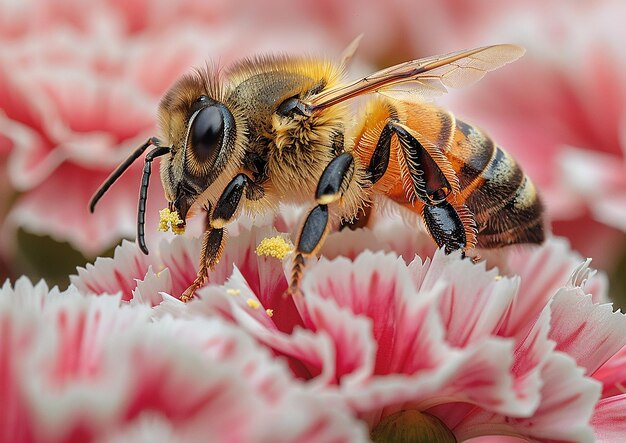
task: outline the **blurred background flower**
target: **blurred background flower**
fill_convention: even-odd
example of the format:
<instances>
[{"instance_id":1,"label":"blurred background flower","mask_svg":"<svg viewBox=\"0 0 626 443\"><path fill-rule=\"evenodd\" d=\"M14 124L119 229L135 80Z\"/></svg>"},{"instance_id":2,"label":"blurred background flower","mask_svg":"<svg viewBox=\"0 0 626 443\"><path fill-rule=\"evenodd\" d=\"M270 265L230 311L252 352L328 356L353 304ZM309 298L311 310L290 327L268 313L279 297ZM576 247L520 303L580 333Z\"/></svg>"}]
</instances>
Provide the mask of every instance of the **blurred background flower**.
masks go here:
<instances>
[{"instance_id":1,"label":"blurred background flower","mask_svg":"<svg viewBox=\"0 0 626 443\"><path fill-rule=\"evenodd\" d=\"M626 6L621 0L540 2L440 1L278 2L99 0L86 3L75 0L0 0L0 202L1 242L0 277L14 279L23 273L65 286L74 267L110 251L123 238L133 238L140 165L133 167L102 201L96 216L89 216L86 201L119 160L155 132L155 110L160 96L181 73L210 61L222 66L238 58L261 52L313 53L336 58L356 35L365 34L356 57L353 76L400 61L490 43L515 42L529 49L524 59L491 75L467 91L455 91L440 102L460 116L483 128L517 158L542 191L555 234L566 236L581 254L593 257L596 265L610 273L612 295L624 293L626 270L626 58L621 46L626 36L622 22ZM155 179L150 190L148 231L155 227L157 210L165 206L160 186Z\"/></svg>"}]
</instances>

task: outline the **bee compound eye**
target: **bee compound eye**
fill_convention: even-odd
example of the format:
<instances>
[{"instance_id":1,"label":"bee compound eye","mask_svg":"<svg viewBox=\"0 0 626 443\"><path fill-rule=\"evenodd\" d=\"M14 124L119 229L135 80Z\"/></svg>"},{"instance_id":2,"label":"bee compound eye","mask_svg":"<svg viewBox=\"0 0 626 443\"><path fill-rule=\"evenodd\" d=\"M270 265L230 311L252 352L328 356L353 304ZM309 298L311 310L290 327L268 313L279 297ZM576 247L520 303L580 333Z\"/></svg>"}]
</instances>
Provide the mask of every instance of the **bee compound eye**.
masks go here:
<instances>
[{"instance_id":1,"label":"bee compound eye","mask_svg":"<svg viewBox=\"0 0 626 443\"><path fill-rule=\"evenodd\" d=\"M224 117L220 109L216 106L208 106L199 111L192 124L191 133L191 147L197 159L202 162L214 162L220 150L224 135Z\"/></svg>"}]
</instances>

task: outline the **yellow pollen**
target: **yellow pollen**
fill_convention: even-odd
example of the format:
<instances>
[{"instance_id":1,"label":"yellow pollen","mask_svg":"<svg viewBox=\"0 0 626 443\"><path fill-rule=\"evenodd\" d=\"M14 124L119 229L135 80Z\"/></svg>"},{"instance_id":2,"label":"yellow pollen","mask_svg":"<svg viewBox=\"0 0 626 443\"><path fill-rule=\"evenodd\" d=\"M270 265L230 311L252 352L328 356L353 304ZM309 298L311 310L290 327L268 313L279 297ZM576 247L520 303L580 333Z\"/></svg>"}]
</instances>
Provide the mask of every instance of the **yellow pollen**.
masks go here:
<instances>
[{"instance_id":1,"label":"yellow pollen","mask_svg":"<svg viewBox=\"0 0 626 443\"><path fill-rule=\"evenodd\" d=\"M263 239L257 247L256 250L256 254L259 256L270 256L282 260L288 254L292 251L294 247L290 242L286 240L281 236L274 236L276 237L267 238Z\"/></svg>"},{"instance_id":2,"label":"yellow pollen","mask_svg":"<svg viewBox=\"0 0 626 443\"><path fill-rule=\"evenodd\" d=\"M495 277L495 281L499 281L503 279L504 278L500 275L496 275Z\"/></svg>"},{"instance_id":3,"label":"yellow pollen","mask_svg":"<svg viewBox=\"0 0 626 443\"><path fill-rule=\"evenodd\" d=\"M185 229L183 222L179 217L177 212L173 212L168 209L170 208L165 208L159 211L160 218L158 230L160 231L167 232L171 229L173 233L179 235L184 233ZM179 227L180 224L183 227Z\"/></svg>"},{"instance_id":4,"label":"yellow pollen","mask_svg":"<svg viewBox=\"0 0 626 443\"><path fill-rule=\"evenodd\" d=\"M267 317L272 317L274 313L273 309L266 309L266 314L269 316Z\"/></svg>"},{"instance_id":5,"label":"yellow pollen","mask_svg":"<svg viewBox=\"0 0 626 443\"><path fill-rule=\"evenodd\" d=\"M230 288L226 290L226 293L230 295L240 295L241 291L238 289Z\"/></svg>"},{"instance_id":6,"label":"yellow pollen","mask_svg":"<svg viewBox=\"0 0 626 443\"><path fill-rule=\"evenodd\" d=\"M249 298L246 302L249 307L256 310L260 308L261 305L260 304L257 300Z\"/></svg>"}]
</instances>

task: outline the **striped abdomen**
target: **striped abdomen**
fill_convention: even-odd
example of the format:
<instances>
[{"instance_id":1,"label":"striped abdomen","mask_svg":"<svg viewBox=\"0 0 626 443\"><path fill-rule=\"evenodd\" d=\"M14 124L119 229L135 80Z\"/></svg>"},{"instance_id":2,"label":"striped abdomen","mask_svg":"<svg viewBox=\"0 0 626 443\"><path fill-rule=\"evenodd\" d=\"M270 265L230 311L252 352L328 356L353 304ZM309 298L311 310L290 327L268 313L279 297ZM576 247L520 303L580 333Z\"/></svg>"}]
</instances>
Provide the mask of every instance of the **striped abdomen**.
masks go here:
<instances>
[{"instance_id":1,"label":"striped abdomen","mask_svg":"<svg viewBox=\"0 0 626 443\"><path fill-rule=\"evenodd\" d=\"M423 104L381 101L377 100L370 105L360 133L356 137L355 153L367 164L382 128L390 119L394 119L410 128L420 135L422 144L433 144L444 154L458 182L458 189L448 195L447 200L461 211L464 204L473 214L478 231L477 247L492 248L519 243L541 243L544 239L543 207L533 184L510 155L498 146L480 130L457 119L450 113L429 105ZM415 212L421 214L424 203L418 199L412 203L407 196L407 184L402 180L403 166L399 156L399 144L395 137L392 141L389 165L384 176L374 185L374 189Z\"/></svg>"},{"instance_id":2,"label":"striped abdomen","mask_svg":"<svg viewBox=\"0 0 626 443\"><path fill-rule=\"evenodd\" d=\"M454 138L449 150L444 153L453 165L459 179L460 192L456 199L465 203L474 215L478 229L478 247L492 248L517 243L540 243L544 240L543 207L532 181L527 177L513 158L480 130L452 117L455 124Z\"/></svg>"}]
</instances>

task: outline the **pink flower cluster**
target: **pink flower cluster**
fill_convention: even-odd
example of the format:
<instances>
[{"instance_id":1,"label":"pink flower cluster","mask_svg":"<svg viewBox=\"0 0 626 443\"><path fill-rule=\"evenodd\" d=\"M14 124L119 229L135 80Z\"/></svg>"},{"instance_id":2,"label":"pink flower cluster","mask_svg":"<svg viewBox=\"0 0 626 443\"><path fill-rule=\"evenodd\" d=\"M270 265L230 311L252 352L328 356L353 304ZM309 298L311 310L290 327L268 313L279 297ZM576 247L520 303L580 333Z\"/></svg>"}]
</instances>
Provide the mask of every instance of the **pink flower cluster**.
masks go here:
<instances>
[{"instance_id":1,"label":"pink flower cluster","mask_svg":"<svg viewBox=\"0 0 626 443\"><path fill-rule=\"evenodd\" d=\"M626 432L625 316L605 303L606 282L558 238L539 248L514 250L499 258L502 271L437 251L424 261L427 239L392 218L367 231L331 233L326 257L310 265L303 281L303 297L284 297L287 284L282 261L254 252L261 239L277 234L274 227L239 228L207 286L187 305L175 298L194 278L199 241L182 237L161 243L157 256L146 257L130 242L123 243L112 258L99 259L72 277L72 286L64 293L21 280L0 290L0 394L3 398L0 427L4 441L205 441L364 441L390 419L414 410L461 441L486 435L512 435L535 441L615 441Z\"/></svg>"},{"instance_id":2,"label":"pink flower cluster","mask_svg":"<svg viewBox=\"0 0 626 443\"><path fill-rule=\"evenodd\" d=\"M101 258L77 272L64 292L23 278L0 287L0 441L21 442L342 442L392 439L388 423L401 423L398 431L441 432L458 441L507 436L542 442L619 442L626 434L626 316L607 303L606 277L593 272L564 239L552 238L541 247L498 251L480 265L435 250L429 238L395 218L382 217L371 229L330 234L318 263L310 263L302 282L303 297L286 297L285 263L255 253L259 241L280 231L293 232L293 222L229 227L231 238L221 262L192 302L183 305L177 298L195 277L200 244L196 238L164 239L149 257L125 240L112 258ZM180 74L209 60L219 65L260 52L304 52L335 56L358 34L366 31L359 57L375 66L486 43L513 42L527 46L527 57L464 93L454 93L449 108L484 129L516 157L542 191L556 233L566 235L576 249L594 257L602 267L611 268L626 244L626 60L622 54L624 2L608 0L566 7L560 2L467 3L448 0L437 2L295 2L278 6L266 2L98 0L86 4L75 0L0 1L0 168L0 219L4 260L10 261L17 228L67 241L85 254L94 255L126 236L134 236L140 164L134 166L100 203L97 216L88 216L87 200L107 175L131 150L156 133L154 114L159 97ZM156 226L157 209L165 206L160 186L154 182L149 195L148 226Z\"/></svg>"},{"instance_id":3,"label":"pink flower cluster","mask_svg":"<svg viewBox=\"0 0 626 443\"><path fill-rule=\"evenodd\" d=\"M0 193L0 221L4 220L3 248L9 259L16 226L38 234L47 234L93 256L125 237L133 237L139 165L133 168L107 196L97 217L88 216L87 201L100 182L131 150L156 133L155 116L157 100L179 75L208 61L218 65L261 52L317 53L329 57L337 56L355 36L365 33L356 60L370 64L369 69L358 68L351 75L356 76L381 65L487 43L512 42L528 47L527 55L520 61L496 73L466 93L451 93L451 110L483 128L516 157L540 187L557 234L569 237L575 249L595 258L597 265L611 269L626 246L626 197L624 135L626 60L620 45L626 36L620 21L625 11L622 0L600 0L592 4L564 2L508 2L504 5L448 0L432 3L395 0L388 2L308 2L270 3L185 0L181 2L97 0L87 6L75 0L28 0L19 2L0 1L0 166L5 170ZM148 226L155 226L156 210L164 206L161 189L155 182L149 199Z\"/></svg>"}]
</instances>

